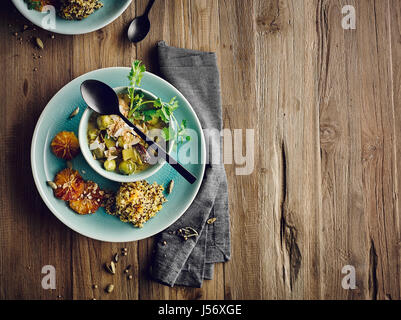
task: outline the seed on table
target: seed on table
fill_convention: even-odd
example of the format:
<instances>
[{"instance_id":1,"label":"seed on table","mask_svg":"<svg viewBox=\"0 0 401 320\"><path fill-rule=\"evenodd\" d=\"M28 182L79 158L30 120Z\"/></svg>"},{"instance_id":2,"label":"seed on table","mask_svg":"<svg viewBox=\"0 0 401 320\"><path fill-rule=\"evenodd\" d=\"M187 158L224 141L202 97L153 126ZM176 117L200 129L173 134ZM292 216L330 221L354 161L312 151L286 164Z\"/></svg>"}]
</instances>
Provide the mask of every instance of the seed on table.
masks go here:
<instances>
[{"instance_id":1,"label":"seed on table","mask_svg":"<svg viewBox=\"0 0 401 320\"><path fill-rule=\"evenodd\" d=\"M93 287L93 289L97 289L98 287L99 286L95 284L91 287Z\"/></svg>"},{"instance_id":2,"label":"seed on table","mask_svg":"<svg viewBox=\"0 0 401 320\"><path fill-rule=\"evenodd\" d=\"M128 278L130 280L134 277L131 275L129 275Z\"/></svg>"},{"instance_id":3,"label":"seed on table","mask_svg":"<svg viewBox=\"0 0 401 320\"><path fill-rule=\"evenodd\" d=\"M123 256L127 256L127 252L123 252L122 254Z\"/></svg>"},{"instance_id":4,"label":"seed on table","mask_svg":"<svg viewBox=\"0 0 401 320\"><path fill-rule=\"evenodd\" d=\"M126 248L122 248L122 251L127 252L129 250Z\"/></svg>"},{"instance_id":5,"label":"seed on table","mask_svg":"<svg viewBox=\"0 0 401 320\"><path fill-rule=\"evenodd\" d=\"M117 263L118 261L118 254L117 252L114 256L114 262Z\"/></svg>"},{"instance_id":6,"label":"seed on table","mask_svg":"<svg viewBox=\"0 0 401 320\"><path fill-rule=\"evenodd\" d=\"M42 40L40 38L36 38L36 42L37 46L41 49L44 49L44 45Z\"/></svg>"},{"instance_id":7,"label":"seed on table","mask_svg":"<svg viewBox=\"0 0 401 320\"><path fill-rule=\"evenodd\" d=\"M109 284L106 288L107 289L105 289L107 293L111 293L114 289L114 285L113 284Z\"/></svg>"},{"instance_id":8,"label":"seed on table","mask_svg":"<svg viewBox=\"0 0 401 320\"><path fill-rule=\"evenodd\" d=\"M115 274L115 264L112 260L110 263L110 267L113 274Z\"/></svg>"},{"instance_id":9,"label":"seed on table","mask_svg":"<svg viewBox=\"0 0 401 320\"><path fill-rule=\"evenodd\" d=\"M114 275L115 273L115 265L113 261L111 261L110 264L105 264L105 269L110 273Z\"/></svg>"},{"instance_id":10,"label":"seed on table","mask_svg":"<svg viewBox=\"0 0 401 320\"><path fill-rule=\"evenodd\" d=\"M168 242L164 241L162 243L163 246L167 245L167 243Z\"/></svg>"}]
</instances>

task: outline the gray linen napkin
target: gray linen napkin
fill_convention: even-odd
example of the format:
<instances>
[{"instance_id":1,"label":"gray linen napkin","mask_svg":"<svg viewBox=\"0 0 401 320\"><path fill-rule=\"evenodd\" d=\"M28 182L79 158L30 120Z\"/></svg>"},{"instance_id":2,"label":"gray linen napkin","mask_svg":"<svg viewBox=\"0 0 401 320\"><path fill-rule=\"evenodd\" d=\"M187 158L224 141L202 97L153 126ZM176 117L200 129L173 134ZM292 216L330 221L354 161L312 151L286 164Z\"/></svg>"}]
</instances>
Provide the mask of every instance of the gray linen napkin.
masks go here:
<instances>
[{"instance_id":1,"label":"gray linen napkin","mask_svg":"<svg viewBox=\"0 0 401 320\"><path fill-rule=\"evenodd\" d=\"M152 267L152 275L154 279L166 285L171 286L179 285L184 286L201 287L204 279L212 279L214 263L223 262L230 260L230 230L227 180L224 166L221 160L219 164L208 164L200 190L193 203L180 219L170 227L158 235ZM220 83L220 78L215 54L167 46L162 40L157 46L161 75L178 89L190 102L200 120L203 128L222 130L222 113ZM190 238L186 241L176 234L177 230L191 226L198 232L199 236ZM210 218L216 218L215 222L211 224L206 223ZM221 139L220 135L211 139ZM216 151L222 153L222 148ZM208 158L212 157L209 153Z\"/></svg>"}]
</instances>

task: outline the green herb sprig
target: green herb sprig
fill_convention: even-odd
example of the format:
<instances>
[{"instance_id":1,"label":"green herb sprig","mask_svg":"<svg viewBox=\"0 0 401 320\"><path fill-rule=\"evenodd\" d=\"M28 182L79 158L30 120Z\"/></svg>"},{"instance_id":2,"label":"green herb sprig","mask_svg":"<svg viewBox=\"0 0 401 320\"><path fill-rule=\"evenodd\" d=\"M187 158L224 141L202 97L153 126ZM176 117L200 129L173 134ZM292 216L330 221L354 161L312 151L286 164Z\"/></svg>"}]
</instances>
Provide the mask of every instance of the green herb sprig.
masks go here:
<instances>
[{"instance_id":1,"label":"green herb sprig","mask_svg":"<svg viewBox=\"0 0 401 320\"><path fill-rule=\"evenodd\" d=\"M140 87L141 81L146 68L139 60L135 60L132 65L130 73L128 77L130 81L130 86L128 89L128 93L130 100L130 107L128 115L128 119L131 121L136 120L150 121L155 118L159 118L164 123L169 124L172 120L177 128L177 130L173 130L170 126L162 129L162 135L166 142L175 139L179 143L186 141L190 141L190 136L186 136L186 129L187 127L186 120L183 120L180 125L174 115L174 111L180 106L175 96L168 102L164 102L159 98L155 100L144 100L144 94L135 90L136 88ZM146 104L152 104L154 108L146 108Z\"/></svg>"}]
</instances>

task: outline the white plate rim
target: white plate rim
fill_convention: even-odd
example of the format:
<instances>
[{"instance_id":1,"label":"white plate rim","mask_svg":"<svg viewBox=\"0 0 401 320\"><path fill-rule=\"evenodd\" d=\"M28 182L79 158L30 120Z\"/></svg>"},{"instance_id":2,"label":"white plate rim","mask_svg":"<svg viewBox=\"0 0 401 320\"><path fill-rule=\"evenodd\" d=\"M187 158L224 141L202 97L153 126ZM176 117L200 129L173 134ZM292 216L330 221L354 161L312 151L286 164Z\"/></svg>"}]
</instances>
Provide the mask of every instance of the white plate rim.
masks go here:
<instances>
[{"instance_id":1,"label":"white plate rim","mask_svg":"<svg viewBox=\"0 0 401 320\"><path fill-rule=\"evenodd\" d=\"M72 85L72 82L76 81L98 71L110 71L118 69L130 69L127 67L110 67L106 68L103 68L90 71L73 79L61 88L58 91L49 101L39 117L37 121L31 142L31 167L34 180L37 189L42 199L51 212L64 224L72 230L83 236L96 240L104 242L115 243L131 242L146 239L164 230L176 222L188 209L195 199L202 184L206 166L206 144L203 129L196 113L189 102L181 92L171 84L162 78L150 72L146 72L149 76L153 77L162 82L176 92L180 97L189 107L195 115L195 121L201 129L201 164L202 162L201 175L197 178L202 180L198 185L192 197L182 211L177 217L167 224L164 224L162 228L158 231L145 236L131 239L126 238L117 240L106 240L99 237L95 237L76 230L72 224L60 214L58 212L48 200L40 182L41 181L37 174L38 172L36 162L34 158L36 147L35 141L37 140L39 132L39 128L42 121L46 114L47 109L61 92L67 87Z\"/></svg>"}]
</instances>

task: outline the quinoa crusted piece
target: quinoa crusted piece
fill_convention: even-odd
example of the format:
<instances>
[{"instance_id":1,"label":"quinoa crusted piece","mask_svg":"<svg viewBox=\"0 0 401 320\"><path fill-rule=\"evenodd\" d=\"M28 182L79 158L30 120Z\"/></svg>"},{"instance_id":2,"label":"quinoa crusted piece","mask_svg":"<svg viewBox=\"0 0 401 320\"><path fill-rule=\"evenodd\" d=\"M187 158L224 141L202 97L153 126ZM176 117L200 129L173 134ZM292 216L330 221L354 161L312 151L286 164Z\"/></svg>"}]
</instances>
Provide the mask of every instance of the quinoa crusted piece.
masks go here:
<instances>
[{"instance_id":1,"label":"quinoa crusted piece","mask_svg":"<svg viewBox=\"0 0 401 320\"><path fill-rule=\"evenodd\" d=\"M98 0L61 0L61 5L59 9L59 13L61 17L67 20L82 20L90 15L96 10L102 7L104 5Z\"/></svg>"},{"instance_id":2,"label":"quinoa crusted piece","mask_svg":"<svg viewBox=\"0 0 401 320\"><path fill-rule=\"evenodd\" d=\"M123 183L116 195L114 205L115 211L110 213L106 205L106 210L109 214L118 215L121 221L133 224L135 227L142 228L144 223L157 214L162 208L163 203L167 201L163 194L164 188L156 183L150 184L144 180L131 183ZM113 207L112 203L109 208Z\"/></svg>"}]
</instances>

